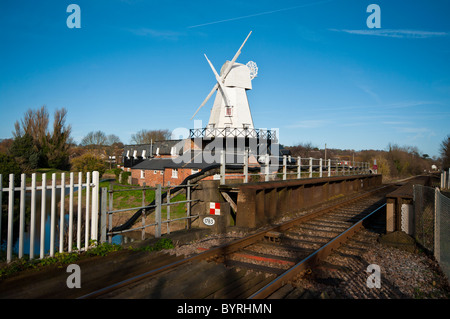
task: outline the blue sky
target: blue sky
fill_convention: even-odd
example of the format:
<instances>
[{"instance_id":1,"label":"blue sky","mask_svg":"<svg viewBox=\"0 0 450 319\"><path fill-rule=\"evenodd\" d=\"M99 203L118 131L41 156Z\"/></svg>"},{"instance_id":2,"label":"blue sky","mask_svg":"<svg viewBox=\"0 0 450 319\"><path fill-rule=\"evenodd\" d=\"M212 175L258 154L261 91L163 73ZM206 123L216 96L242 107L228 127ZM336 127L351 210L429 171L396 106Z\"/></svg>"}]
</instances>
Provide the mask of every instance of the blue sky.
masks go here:
<instances>
[{"instance_id":1,"label":"blue sky","mask_svg":"<svg viewBox=\"0 0 450 319\"><path fill-rule=\"evenodd\" d=\"M253 31L237 62L246 63L251 60L257 63L259 72L248 95L255 128L279 128L280 143L287 145L309 142L319 147L350 149L386 149L389 143L414 146L431 156L439 154L439 145L450 132L450 1L315 0L295 1L156 1L133 0L9 1L1 0L0 8L0 138L11 137L15 121L22 118L26 110L46 105L50 113L64 106L68 111L67 121L72 127L72 136L77 143L90 131L99 130L119 136L124 143L130 143L131 135L142 129L160 129L193 128L194 123L190 118L214 85L215 78L203 54L207 56L218 70L227 59L231 59L249 32ZM81 9L81 29L68 29L66 7L72 3L78 4ZM368 29L366 7L372 3L378 4L381 10L381 29ZM210 100L195 117L206 125L214 99Z\"/></svg>"}]
</instances>

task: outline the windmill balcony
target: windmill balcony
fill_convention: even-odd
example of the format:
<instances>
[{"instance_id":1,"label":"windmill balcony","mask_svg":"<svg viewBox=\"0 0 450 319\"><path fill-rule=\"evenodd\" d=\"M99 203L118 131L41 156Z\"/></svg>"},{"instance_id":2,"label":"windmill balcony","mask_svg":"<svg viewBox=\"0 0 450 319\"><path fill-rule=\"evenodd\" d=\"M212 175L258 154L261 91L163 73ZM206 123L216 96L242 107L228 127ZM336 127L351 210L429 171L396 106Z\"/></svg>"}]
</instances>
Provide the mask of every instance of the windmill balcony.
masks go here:
<instances>
[{"instance_id":1,"label":"windmill balcony","mask_svg":"<svg viewBox=\"0 0 450 319\"><path fill-rule=\"evenodd\" d=\"M229 127L225 128L206 128L190 129L190 138L208 138L206 139L215 138L232 138L236 137L241 138L249 138L264 139L269 140L273 142L277 142L276 131L272 130L261 129L247 128L234 128Z\"/></svg>"}]
</instances>

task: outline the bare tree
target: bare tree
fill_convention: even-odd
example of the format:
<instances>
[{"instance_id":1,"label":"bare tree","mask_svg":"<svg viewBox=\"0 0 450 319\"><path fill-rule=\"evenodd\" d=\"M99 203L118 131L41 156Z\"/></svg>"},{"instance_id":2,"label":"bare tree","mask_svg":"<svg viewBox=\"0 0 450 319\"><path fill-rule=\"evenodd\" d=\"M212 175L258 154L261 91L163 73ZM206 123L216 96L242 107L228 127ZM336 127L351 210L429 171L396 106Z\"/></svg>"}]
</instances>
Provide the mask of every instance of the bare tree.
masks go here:
<instances>
[{"instance_id":1,"label":"bare tree","mask_svg":"<svg viewBox=\"0 0 450 319\"><path fill-rule=\"evenodd\" d=\"M37 148L42 148L46 143L47 137L47 133L49 121L49 114L47 110L45 105L40 108L41 109L35 110L29 109L25 114L23 120L15 122L15 131L12 132L14 138L21 137L27 134L31 136Z\"/></svg>"},{"instance_id":2,"label":"bare tree","mask_svg":"<svg viewBox=\"0 0 450 319\"><path fill-rule=\"evenodd\" d=\"M23 120L15 122L15 129L12 133L14 137L14 141L13 146L23 146L23 142L27 139L33 140L28 149L32 152L34 164L38 163L40 167L51 166L49 167L64 169L68 168L68 153L71 141L70 135L71 131L71 126L65 124L67 112L64 108L56 110L54 114L53 131L48 132L49 114L44 104L40 109L36 110L29 109L24 115ZM15 157L23 157L27 154L15 154ZM22 148L18 147L15 150L19 150ZM26 162L31 159L29 157Z\"/></svg>"},{"instance_id":3,"label":"bare tree","mask_svg":"<svg viewBox=\"0 0 450 319\"><path fill-rule=\"evenodd\" d=\"M171 133L168 129L160 130L147 130L143 129L135 134L133 134L131 138L131 142L137 144L150 144L152 140L153 141L158 141L169 140L171 137Z\"/></svg>"},{"instance_id":4,"label":"bare tree","mask_svg":"<svg viewBox=\"0 0 450 319\"><path fill-rule=\"evenodd\" d=\"M106 145L108 139L105 133L99 130L100 131L94 131L90 132L82 139L81 144L83 146L87 146L95 148L98 147Z\"/></svg>"},{"instance_id":5,"label":"bare tree","mask_svg":"<svg viewBox=\"0 0 450 319\"><path fill-rule=\"evenodd\" d=\"M447 169L450 168L450 135L448 135L442 142L440 151L442 159L442 163L443 169Z\"/></svg>"}]
</instances>

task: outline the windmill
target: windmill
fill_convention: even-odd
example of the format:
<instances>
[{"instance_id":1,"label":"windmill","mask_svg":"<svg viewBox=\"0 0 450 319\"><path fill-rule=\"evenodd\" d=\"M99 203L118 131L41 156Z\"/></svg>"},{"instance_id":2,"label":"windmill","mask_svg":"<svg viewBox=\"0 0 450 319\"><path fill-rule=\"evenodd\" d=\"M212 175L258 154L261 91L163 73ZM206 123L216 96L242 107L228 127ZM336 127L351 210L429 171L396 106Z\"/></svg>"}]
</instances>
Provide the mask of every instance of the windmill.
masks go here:
<instances>
[{"instance_id":1,"label":"windmill","mask_svg":"<svg viewBox=\"0 0 450 319\"><path fill-rule=\"evenodd\" d=\"M250 32L236 53L231 61L225 61L219 75L205 53L205 57L213 72L217 82L211 91L194 114L191 119L192 120L198 112L207 102L216 91L217 92L208 124L208 129L234 128L237 129L254 129L253 122L247 97L246 90L252 89L251 81L257 76L258 69L256 63L252 61L248 62L246 65L235 62L240 54L242 49L252 32Z\"/></svg>"}]
</instances>

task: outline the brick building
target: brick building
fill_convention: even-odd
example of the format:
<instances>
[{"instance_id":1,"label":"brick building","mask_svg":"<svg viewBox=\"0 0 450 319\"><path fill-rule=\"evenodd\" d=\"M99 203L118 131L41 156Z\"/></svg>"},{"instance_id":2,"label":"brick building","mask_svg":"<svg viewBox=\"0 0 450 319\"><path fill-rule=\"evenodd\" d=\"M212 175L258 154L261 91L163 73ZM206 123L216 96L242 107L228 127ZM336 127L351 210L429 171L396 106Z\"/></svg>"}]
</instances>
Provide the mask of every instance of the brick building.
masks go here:
<instances>
[{"instance_id":1,"label":"brick building","mask_svg":"<svg viewBox=\"0 0 450 319\"><path fill-rule=\"evenodd\" d=\"M171 185L179 185L184 179L190 175L197 173L211 164L197 163L175 163L172 158L161 158L157 159L151 159L143 161L135 165L131 169L132 184L142 186L144 182L148 186L156 186L158 183L165 187L169 181Z\"/></svg>"}]
</instances>

